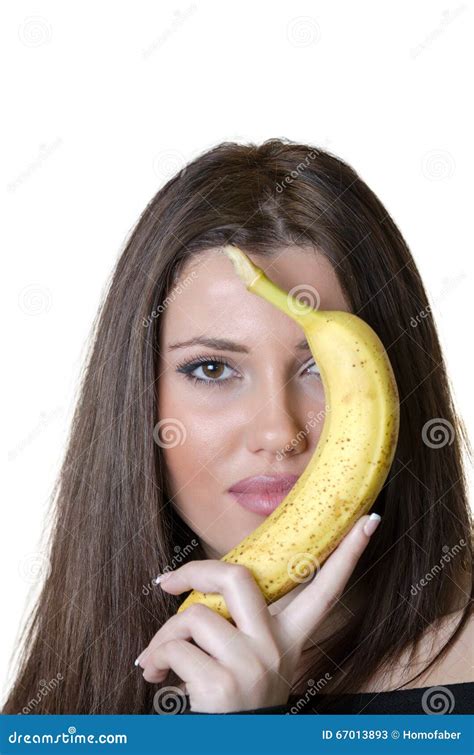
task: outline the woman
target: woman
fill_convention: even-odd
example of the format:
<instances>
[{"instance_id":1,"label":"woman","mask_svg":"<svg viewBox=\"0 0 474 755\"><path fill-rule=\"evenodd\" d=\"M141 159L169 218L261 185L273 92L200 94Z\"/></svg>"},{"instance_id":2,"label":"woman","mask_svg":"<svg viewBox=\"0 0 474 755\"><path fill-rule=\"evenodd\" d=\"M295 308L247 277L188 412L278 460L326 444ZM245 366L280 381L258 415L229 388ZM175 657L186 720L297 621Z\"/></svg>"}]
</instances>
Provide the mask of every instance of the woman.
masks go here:
<instances>
[{"instance_id":1,"label":"woman","mask_svg":"<svg viewBox=\"0 0 474 755\"><path fill-rule=\"evenodd\" d=\"M98 316L68 446L56 490L56 525L52 536L50 570L25 634L20 669L2 712L29 712L41 686L49 689L33 707L35 713L159 713L175 711L195 713L270 712L343 712L357 700L361 712L373 712L374 701L383 701L384 712L432 712L432 691L448 712L466 712L465 697L474 688L468 660L472 641L472 539L462 451L470 446L462 423L454 409L445 366L425 289L405 241L382 204L352 168L324 150L275 139L258 146L222 143L194 160L159 191L144 211L122 253ZM400 435L391 471L372 511L382 517L359 520L312 580L304 581L276 603L266 606L249 570L218 560L264 520L266 513L254 505L262 495L277 506L304 470L317 445L324 418L324 393L317 369L294 321L245 289L220 249L228 242L240 247L280 286L316 300L321 309L346 309L367 320L382 340L394 370L400 394ZM232 610L234 625L203 606L175 614L188 589L222 592ZM275 479L257 481L251 496L248 478L265 475ZM176 573L156 585L152 576L172 570Z\"/></svg>"}]
</instances>

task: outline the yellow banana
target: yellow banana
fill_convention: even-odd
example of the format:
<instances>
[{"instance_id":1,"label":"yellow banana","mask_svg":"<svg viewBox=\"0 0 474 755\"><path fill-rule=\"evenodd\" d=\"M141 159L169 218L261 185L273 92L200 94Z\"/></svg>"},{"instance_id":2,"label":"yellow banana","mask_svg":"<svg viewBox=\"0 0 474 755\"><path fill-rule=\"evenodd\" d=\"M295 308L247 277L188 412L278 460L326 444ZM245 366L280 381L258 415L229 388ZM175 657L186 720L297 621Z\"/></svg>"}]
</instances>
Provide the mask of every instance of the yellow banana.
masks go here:
<instances>
[{"instance_id":1,"label":"yellow banana","mask_svg":"<svg viewBox=\"0 0 474 755\"><path fill-rule=\"evenodd\" d=\"M326 417L317 447L305 470L279 506L250 534L224 556L221 561L245 565L251 572L269 605L306 580L300 572L319 568L356 521L371 508L387 477L393 460L399 432L399 396L394 374L386 352L378 336L366 322L354 314L335 310L316 310L281 289L236 246L226 245L223 250L250 291L264 298L290 317L302 327L321 375L326 401ZM193 590L178 608L179 613L195 602L203 603L232 622L223 595Z\"/></svg>"}]
</instances>

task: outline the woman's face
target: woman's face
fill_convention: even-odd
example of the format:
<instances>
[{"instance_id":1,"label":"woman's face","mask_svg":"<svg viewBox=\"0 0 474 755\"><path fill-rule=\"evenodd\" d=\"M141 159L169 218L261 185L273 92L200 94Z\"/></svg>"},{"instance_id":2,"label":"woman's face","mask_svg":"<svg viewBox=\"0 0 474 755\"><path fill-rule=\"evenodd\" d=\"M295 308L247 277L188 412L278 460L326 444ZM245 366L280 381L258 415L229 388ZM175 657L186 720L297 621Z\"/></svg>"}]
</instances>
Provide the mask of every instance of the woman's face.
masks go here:
<instances>
[{"instance_id":1,"label":"woman's face","mask_svg":"<svg viewBox=\"0 0 474 755\"><path fill-rule=\"evenodd\" d=\"M176 283L176 292L170 292L168 305L161 315L160 366L158 381L158 416L155 437L162 448L172 503L180 516L198 536L208 558L220 558L264 521L268 513L247 508L262 500L273 509L282 500L306 467L316 448L324 422L325 397L319 372L308 347L297 347L305 340L303 331L296 323L270 303L246 289L227 256L219 250L209 249L188 262ZM330 263L314 250L290 246L281 248L271 257L247 255L278 285L301 299L320 309L350 310ZM228 490L240 481L253 476L277 476L290 475L277 492L233 494ZM226 340L225 344L182 343L198 338Z\"/></svg>"}]
</instances>

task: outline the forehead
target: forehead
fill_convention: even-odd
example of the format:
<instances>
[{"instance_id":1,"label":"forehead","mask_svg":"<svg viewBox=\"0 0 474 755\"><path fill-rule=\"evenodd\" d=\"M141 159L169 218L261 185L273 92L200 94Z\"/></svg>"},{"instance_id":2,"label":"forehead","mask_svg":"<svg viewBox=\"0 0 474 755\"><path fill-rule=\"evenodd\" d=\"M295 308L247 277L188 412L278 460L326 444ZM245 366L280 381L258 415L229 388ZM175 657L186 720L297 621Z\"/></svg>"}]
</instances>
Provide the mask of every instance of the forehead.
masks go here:
<instances>
[{"instance_id":1,"label":"forehead","mask_svg":"<svg viewBox=\"0 0 474 755\"><path fill-rule=\"evenodd\" d=\"M231 261L220 249L210 249L202 252L186 263L168 296L165 310L161 316L161 341L166 343L178 337L187 339L200 334L224 335L251 334L258 336L276 329L289 337L301 335L301 330L298 325L268 302L246 289L245 285L237 274ZM303 249L293 246L280 248L271 256L266 257L248 252L250 259L263 270L269 278L287 292L295 288L294 294L307 302L319 301L319 309L350 310L331 264L326 257L312 248Z\"/></svg>"}]
</instances>

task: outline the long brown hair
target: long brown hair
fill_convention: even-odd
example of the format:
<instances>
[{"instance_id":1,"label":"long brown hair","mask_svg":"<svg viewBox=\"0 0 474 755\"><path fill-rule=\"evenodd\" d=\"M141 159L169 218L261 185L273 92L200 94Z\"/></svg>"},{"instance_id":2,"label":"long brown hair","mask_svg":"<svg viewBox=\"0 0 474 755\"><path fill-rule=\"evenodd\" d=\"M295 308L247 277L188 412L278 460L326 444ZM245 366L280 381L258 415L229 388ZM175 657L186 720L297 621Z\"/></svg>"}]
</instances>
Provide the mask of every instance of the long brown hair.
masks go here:
<instances>
[{"instance_id":1,"label":"long brown hair","mask_svg":"<svg viewBox=\"0 0 474 755\"><path fill-rule=\"evenodd\" d=\"M400 436L391 472L373 510L382 514L381 526L360 560L341 599L349 603L354 588L362 601L343 627L322 642L315 657L308 658L308 678L330 678L323 691L334 694L357 690L378 668L418 642L426 629L439 618L463 606L462 618L443 653L466 623L473 603L464 589L472 575L471 519L462 450L470 451L467 433L455 409L430 304L414 260L395 222L368 186L348 164L325 150L274 138L260 145L221 143L193 160L156 193L142 214L119 257L94 323L67 447L51 501L54 520L49 543L49 566L39 598L22 632L20 664L3 713L150 713L158 686L147 683L132 662L184 599L153 588L150 580L158 572L187 560L206 558L198 538L176 514L168 490L162 448L154 440L157 401L160 316L184 263L200 251L232 242L250 253L272 256L281 245L294 244L317 249L330 259L352 310L371 325L384 343L395 373L401 400Z\"/></svg>"}]
</instances>

